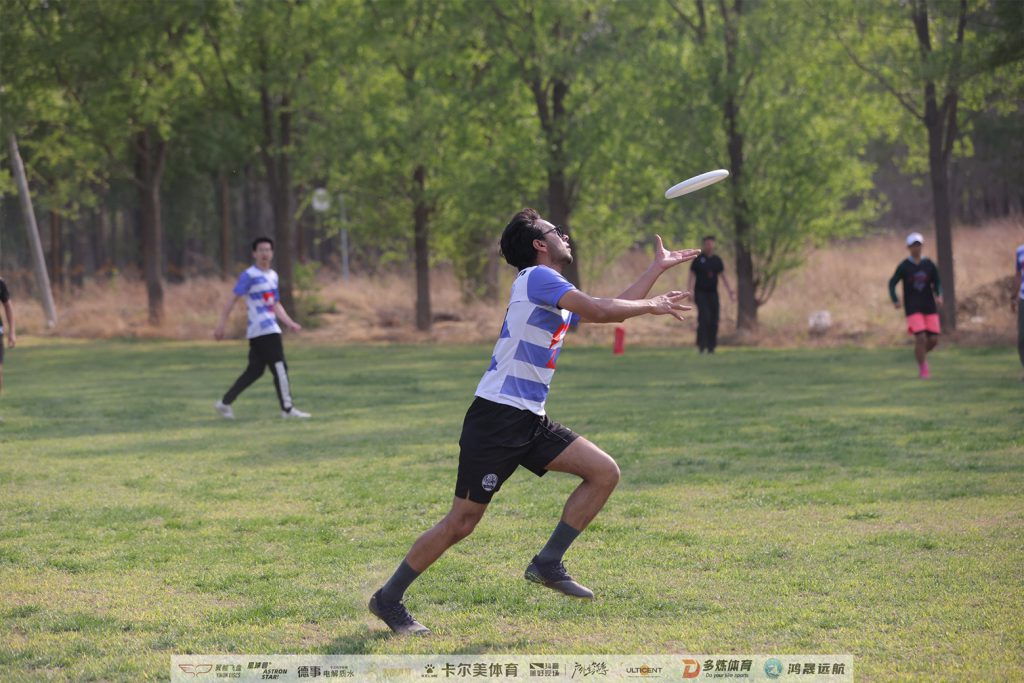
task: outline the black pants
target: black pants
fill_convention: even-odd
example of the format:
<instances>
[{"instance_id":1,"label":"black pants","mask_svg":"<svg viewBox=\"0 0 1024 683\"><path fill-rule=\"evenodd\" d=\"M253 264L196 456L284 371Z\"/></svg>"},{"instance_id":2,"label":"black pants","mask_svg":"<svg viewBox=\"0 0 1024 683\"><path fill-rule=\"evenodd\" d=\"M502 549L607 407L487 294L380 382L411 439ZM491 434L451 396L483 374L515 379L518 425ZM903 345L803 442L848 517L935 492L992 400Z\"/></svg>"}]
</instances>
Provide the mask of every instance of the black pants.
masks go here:
<instances>
[{"instance_id":1,"label":"black pants","mask_svg":"<svg viewBox=\"0 0 1024 683\"><path fill-rule=\"evenodd\" d=\"M1018 299L1018 352L1022 366L1024 366L1024 299Z\"/></svg>"},{"instance_id":2,"label":"black pants","mask_svg":"<svg viewBox=\"0 0 1024 683\"><path fill-rule=\"evenodd\" d=\"M717 291L706 291L696 290L694 294L698 312L698 321L696 341L697 345L701 351L707 350L712 353L717 345L717 336L719 321L720 305Z\"/></svg>"},{"instance_id":3,"label":"black pants","mask_svg":"<svg viewBox=\"0 0 1024 683\"><path fill-rule=\"evenodd\" d=\"M273 375L275 386L282 410L289 411L293 407L281 335L276 333L256 337L249 340L248 366L224 396L221 402L231 405L242 392L263 375L265 369L269 366Z\"/></svg>"}]
</instances>

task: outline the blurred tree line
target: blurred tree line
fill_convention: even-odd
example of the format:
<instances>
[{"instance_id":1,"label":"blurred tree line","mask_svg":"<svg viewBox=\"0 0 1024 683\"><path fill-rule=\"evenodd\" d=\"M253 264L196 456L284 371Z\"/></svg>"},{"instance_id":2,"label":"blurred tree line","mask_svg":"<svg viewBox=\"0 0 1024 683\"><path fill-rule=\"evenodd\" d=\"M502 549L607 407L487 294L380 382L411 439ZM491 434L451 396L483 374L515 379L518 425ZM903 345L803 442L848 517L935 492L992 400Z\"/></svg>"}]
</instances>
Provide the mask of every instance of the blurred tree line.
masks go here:
<instances>
[{"instance_id":1,"label":"blurred tree line","mask_svg":"<svg viewBox=\"0 0 1024 683\"><path fill-rule=\"evenodd\" d=\"M234 276L257 234L274 236L284 305L291 307L297 269L340 268L344 230L354 269L410 268L416 272L416 325L430 328L430 265L450 262L468 295L499 299L497 236L509 216L524 205L534 205L569 233L579 260L567 275L579 285L590 264L605 263L657 230L673 245L715 232L735 257L740 328L751 329L782 274L799 265L808 246L860 233L894 208L878 178L900 176L928 186L950 314L956 310L950 225L1021 211L1024 191L1024 4L1016 0L130 0L0 0L0 130L20 145L55 287L132 272L146 280L151 322L163 319L163 282L198 275ZM5 271L28 267L27 240L6 150L0 180L3 195L0 267ZM685 199L664 201L663 190L683 178L722 166L732 171L728 183ZM311 206L315 189L326 188L331 206L319 213Z\"/></svg>"}]
</instances>

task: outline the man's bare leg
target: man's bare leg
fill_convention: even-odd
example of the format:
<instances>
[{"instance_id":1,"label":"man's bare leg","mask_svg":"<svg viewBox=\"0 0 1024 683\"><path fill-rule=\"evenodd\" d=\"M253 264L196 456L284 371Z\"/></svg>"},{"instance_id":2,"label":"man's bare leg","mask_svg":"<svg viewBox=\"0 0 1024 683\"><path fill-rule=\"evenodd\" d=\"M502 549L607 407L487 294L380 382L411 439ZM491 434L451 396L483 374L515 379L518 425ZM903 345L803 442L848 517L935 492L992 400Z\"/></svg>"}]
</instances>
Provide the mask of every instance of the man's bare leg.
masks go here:
<instances>
[{"instance_id":1,"label":"man's bare leg","mask_svg":"<svg viewBox=\"0 0 1024 683\"><path fill-rule=\"evenodd\" d=\"M406 590L412 582L448 549L471 534L487 509L487 505L460 498L454 498L451 509L444 518L416 540L400 566L384 586L374 594L369 603L370 612L382 619L395 633L428 634L429 630L413 618L401 601Z\"/></svg>"},{"instance_id":2,"label":"man's bare leg","mask_svg":"<svg viewBox=\"0 0 1024 683\"><path fill-rule=\"evenodd\" d=\"M405 558L405 562L418 573L422 573L448 549L471 534L477 524L483 516L487 508L486 504L477 503L468 499L454 498L452 506L446 516L433 527L424 533L416 540Z\"/></svg>"},{"instance_id":3,"label":"man's bare leg","mask_svg":"<svg viewBox=\"0 0 1024 683\"><path fill-rule=\"evenodd\" d=\"M592 598L593 592L573 580L565 570L561 560L569 546L601 510L619 481L620 471L614 460L594 444L583 438L578 438L548 465L547 470L575 474L583 480L567 499L561 519L548 542L527 568L526 578L573 597Z\"/></svg>"},{"instance_id":4,"label":"man's bare leg","mask_svg":"<svg viewBox=\"0 0 1024 683\"><path fill-rule=\"evenodd\" d=\"M583 480L566 500L561 520L582 532L603 507L618 483L620 476L620 470L613 458L587 439L580 437L571 444L546 467L550 471L566 472L578 476Z\"/></svg>"}]
</instances>

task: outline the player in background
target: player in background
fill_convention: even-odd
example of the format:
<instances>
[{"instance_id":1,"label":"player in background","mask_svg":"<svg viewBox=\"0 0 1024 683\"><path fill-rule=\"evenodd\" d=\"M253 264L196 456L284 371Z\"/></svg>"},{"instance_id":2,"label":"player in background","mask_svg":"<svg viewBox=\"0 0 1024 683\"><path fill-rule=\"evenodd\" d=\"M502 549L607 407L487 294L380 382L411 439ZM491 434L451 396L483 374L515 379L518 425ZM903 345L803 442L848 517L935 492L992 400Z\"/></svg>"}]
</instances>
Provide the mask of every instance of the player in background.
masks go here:
<instances>
[{"instance_id":1,"label":"player in background","mask_svg":"<svg viewBox=\"0 0 1024 683\"><path fill-rule=\"evenodd\" d=\"M234 297L225 305L213 336L218 340L223 339L226 322L234 305L242 297L246 298L248 317L247 337L249 341L248 366L224 396L213 405L224 419L234 419L232 404L242 392L262 375L268 366L271 370L283 418L309 418L310 414L297 409L293 404L289 379L283 350L282 333L278 320L294 331L302 330L301 326L290 318L279 300L278 275L270 266L273 256L273 240L261 236L251 243L254 265L242 272L233 290Z\"/></svg>"},{"instance_id":2,"label":"player in background","mask_svg":"<svg viewBox=\"0 0 1024 683\"><path fill-rule=\"evenodd\" d=\"M1016 310L1017 316L1017 328L1018 336L1017 345L1019 357L1023 367L1024 365L1024 243L1016 248L1015 259L1015 264L1016 284L1014 293L1011 300L1011 307ZM1024 381L1024 374L1022 374L1021 381Z\"/></svg>"},{"instance_id":3,"label":"player in background","mask_svg":"<svg viewBox=\"0 0 1024 683\"><path fill-rule=\"evenodd\" d=\"M596 298L581 292L562 276L562 271L573 259L567 236L532 209L525 209L514 216L503 231L500 244L504 259L518 271L495 348L464 420L453 503L448 515L417 539L392 577L371 597L368 609L397 633L429 633L428 629L414 619L402 601L407 587L449 548L468 536L482 518L494 494L520 465L541 477L549 471L566 472L582 480L566 501L561 518L547 543L528 564L524 578L574 598L592 598L594 593L571 578L562 561L565 551L602 508L620 479L618 464L599 447L546 416L545 403L565 334L578 321L613 323L644 314L669 315L682 320L688 293L673 291L648 299L648 293L663 271L697 257L698 249L668 251L656 235L653 262L640 278L616 298Z\"/></svg>"},{"instance_id":4,"label":"player in background","mask_svg":"<svg viewBox=\"0 0 1024 683\"><path fill-rule=\"evenodd\" d=\"M701 254L691 262L688 290L693 292L694 300L698 310L698 320L696 342L700 353L714 353L716 347L720 313L720 304L717 286L719 275L731 300L735 300L734 293L725 274L724 265L720 257L714 254L715 244L714 236L708 235L703 238Z\"/></svg>"},{"instance_id":5,"label":"player in background","mask_svg":"<svg viewBox=\"0 0 1024 683\"><path fill-rule=\"evenodd\" d=\"M5 281L0 277L0 303L2 305L4 313L3 318L0 318L0 393L2 393L3 387L3 374L4 352L3 338L5 330L4 327L4 320L6 320L7 326L6 333L8 346L13 349L16 345L16 328L13 307L10 300L10 293Z\"/></svg>"},{"instance_id":6,"label":"player in background","mask_svg":"<svg viewBox=\"0 0 1024 683\"><path fill-rule=\"evenodd\" d=\"M899 264L889 283L889 294L895 307L899 309L900 303L896 293L896 283L903 282L903 301L906 317L908 333L915 336L915 355L919 368L919 377L927 380L930 376L930 371L927 361L927 353L935 349L941 331L938 310L942 305L941 286L937 266L929 259L922 256L923 236L919 233L913 231L906 239L909 256Z\"/></svg>"}]
</instances>

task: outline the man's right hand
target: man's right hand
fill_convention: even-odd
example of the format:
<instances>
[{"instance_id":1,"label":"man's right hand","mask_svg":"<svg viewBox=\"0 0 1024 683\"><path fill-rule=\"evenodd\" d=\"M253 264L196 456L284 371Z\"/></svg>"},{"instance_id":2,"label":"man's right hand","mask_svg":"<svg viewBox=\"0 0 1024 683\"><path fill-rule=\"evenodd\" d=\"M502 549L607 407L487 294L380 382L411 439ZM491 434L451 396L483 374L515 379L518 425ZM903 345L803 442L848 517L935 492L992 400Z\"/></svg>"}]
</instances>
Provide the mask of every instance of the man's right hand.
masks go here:
<instances>
[{"instance_id":1,"label":"man's right hand","mask_svg":"<svg viewBox=\"0 0 1024 683\"><path fill-rule=\"evenodd\" d=\"M654 297L650 300L654 308L650 313L654 315L662 315L669 314L681 321L685 319L680 312L692 310L692 307L684 305L681 302L690 296L690 292L670 291L665 294Z\"/></svg>"}]
</instances>

